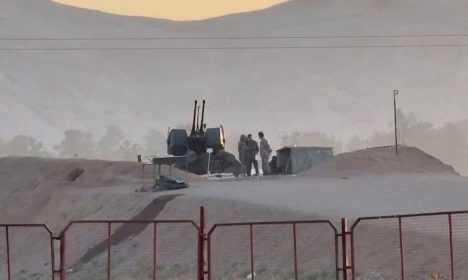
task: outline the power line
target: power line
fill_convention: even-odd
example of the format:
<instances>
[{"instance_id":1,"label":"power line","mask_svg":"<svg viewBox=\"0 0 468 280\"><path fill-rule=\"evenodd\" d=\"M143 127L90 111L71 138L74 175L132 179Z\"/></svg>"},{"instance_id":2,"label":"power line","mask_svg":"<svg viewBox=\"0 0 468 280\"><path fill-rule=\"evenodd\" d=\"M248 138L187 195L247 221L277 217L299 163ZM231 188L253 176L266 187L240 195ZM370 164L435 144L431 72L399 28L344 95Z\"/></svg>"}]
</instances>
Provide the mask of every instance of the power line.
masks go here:
<instances>
[{"instance_id":1,"label":"power line","mask_svg":"<svg viewBox=\"0 0 468 280\"><path fill-rule=\"evenodd\" d=\"M134 40L257 40L280 39L348 39L371 38L416 38L439 37L468 37L468 34L402 34L398 35L335 35L301 36L242 36L220 37L105 37L101 38L97 37L85 37L49 38L45 37L41 38L0 38L0 41L93 41Z\"/></svg>"},{"instance_id":2,"label":"power line","mask_svg":"<svg viewBox=\"0 0 468 280\"><path fill-rule=\"evenodd\" d=\"M252 50L297 49L352 49L375 48L425 48L448 47L468 47L468 44L410 44L406 45L339 45L317 46L254 46L210 47L82 47L60 48L40 48L36 47L26 48L0 48L0 51L146 51L169 50Z\"/></svg>"}]
</instances>

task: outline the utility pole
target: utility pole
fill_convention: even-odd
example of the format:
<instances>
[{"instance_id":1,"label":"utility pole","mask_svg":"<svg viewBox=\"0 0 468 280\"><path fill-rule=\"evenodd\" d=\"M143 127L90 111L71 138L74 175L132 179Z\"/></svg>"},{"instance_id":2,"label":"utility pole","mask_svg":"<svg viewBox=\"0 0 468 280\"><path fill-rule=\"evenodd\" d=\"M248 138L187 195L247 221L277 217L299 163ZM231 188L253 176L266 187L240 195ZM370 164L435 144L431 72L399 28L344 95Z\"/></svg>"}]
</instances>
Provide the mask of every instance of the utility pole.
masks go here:
<instances>
[{"instance_id":1,"label":"utility pole","mask_svg":"<svg viewBox=\"0 0 468 280\"><path fill-rule=\"evenodd\" d=\"M395 154L398 155L398 144L397 127L397 117L396 112L397 114L396 107L396 95L398 95L398 90L394 90L393 92L394 100L394 119L395 137Z\"/></svg>"}]
</instances>

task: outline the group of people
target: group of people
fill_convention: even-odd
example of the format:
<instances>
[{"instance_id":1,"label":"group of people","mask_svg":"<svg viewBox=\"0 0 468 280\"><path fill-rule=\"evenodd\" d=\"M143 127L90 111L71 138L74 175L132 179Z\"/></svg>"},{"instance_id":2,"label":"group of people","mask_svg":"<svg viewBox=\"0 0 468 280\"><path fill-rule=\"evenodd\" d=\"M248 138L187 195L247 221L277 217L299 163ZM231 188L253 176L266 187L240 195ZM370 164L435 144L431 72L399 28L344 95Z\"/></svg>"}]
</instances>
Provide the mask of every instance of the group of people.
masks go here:
<instances>
[{"instance_id":1,"label":"group of people","mask_svg":"<svg viewBox=\"0 0 468 280\"><path fill-rule=\"evenodd\" d=\"M272 153L272 150L263 132L259 132L258 134L260 141L260 145L253 138L251 134L246 135L242 134L239 141L238 145L239 159L243 166L244 167L245 175L251 176L252 164L255 170L255 176L259 176L258 160L257 162L256 157L260 152L260 156L262 161L262 166L263 174L266 175L270 174L269 160Z\"/></svg>"}]
</instances>

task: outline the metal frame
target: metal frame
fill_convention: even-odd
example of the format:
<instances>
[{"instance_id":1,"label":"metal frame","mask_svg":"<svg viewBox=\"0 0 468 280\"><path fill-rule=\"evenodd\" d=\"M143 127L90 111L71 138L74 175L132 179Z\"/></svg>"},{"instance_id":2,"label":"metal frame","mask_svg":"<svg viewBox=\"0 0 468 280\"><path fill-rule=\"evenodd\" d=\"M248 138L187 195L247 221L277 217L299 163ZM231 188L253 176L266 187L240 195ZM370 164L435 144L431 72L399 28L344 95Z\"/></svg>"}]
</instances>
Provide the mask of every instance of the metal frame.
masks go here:
<instances>
[{"instance_id":1,"label":"metal frame","mask_svg":"<svg viewBox=\"0 0 468 280\"><path fill-rule=\"evenodd\" d=\"M355 231L358 226L362 221L373 220L382 220L386 219L390 220L392 219L398 221L398 227L400 254L400 276L402 280L406 279L405 278L405 263L403 250L404 250L402 221L406 218L426 217L437 216L447 216L448 222L449 247L450 257L450 279L455 279L454 257L453 248L453 230L452 219L454 215L459 215L468 214L468 211L449 211L445 212L441 212L425 213L414 214L392 215L382 216L362 217L357 219L353 224L351 228L351 244L352 280L356 280L356 271L355 248L354 237Z\"/></svg>"},{"instance_id":2,"label":"metal frame","mask_svg":"<svg viewBox=\"0 0 468 280\"><path fill-rule=\"evenodd\" d=\"M328 224L334 233L334 246L336 278L349 279L347 272L351 272L351 279L356 280L355 236L356 230L362 221L373 220L394 219L398 224L398 230L400 253L400 263L401 279L405 280L405 270L404 241L402 221L406 218L440 216L447 216L448 230L450 257L450 279L454 279L456 272L454 266L453 219L455 215L468 214L468 211L458 211L412 214L367 217L357 218L348 232L346 218L342 218L341 232L328 220L308 220L286 221L260 222L228 223L215 224L205 234L205 209L201 206L199 225L191 220L105 220L83 221L72 221L63 229L58 237L54 237L52 232L45 224L0 224L0 228L5 228L6 254L7 279L12 280L11 269L12 263L11 254L10 228L19 227L27 228L31 227L44 229L48 233L50 240L51 279L56 280L56 274L60 273L60 280L66 280L66 258L67 246L66 235L68 230L75 224L107 224L107 279L111 279L112 224L144 224L153 225L152 249L153 261L153 279L156 279L157 249L157 230L158 224L188 224L192 225L197 234L197 280L211 279L212 245L211 239L217 228L223 227L244 226L249 228L249 241L250 269L253 280L256 278L253 273L255 268L254 251L254 227L262 225L280 225L291 226L293 236L294 268L295 279L298 279L298 270L297 249L299 245L297 239L297 224ZM54 241L60 241L60 268L56 269L56 261ZM348 264L348 250L350 250L350 264ZM339 260L342 256L342 267L340 267ZM339 252L340 237L342 248ZM350 246L346 239L350 238Z\"/></svg>"},{"instance_id":3,"label":"metal frame","mask_svg":"<svg viewBox=\"0 0 468 280\"><path fill-rule=\"evenodd\" d=\"M155 280L157 279L156 274L156 267L157 261L156 257L157 249L157 224L188 224L193 226L199 236L201 231L200 227L192 220L83 220L79 221L74 221L70 222L60 234L60 240L62 241L61 260L61 270L60 268L61 276L61 280L66 280L66 235L68 231L73 225L80 224L103 224L107 225L107 265L106 270L107 278L105 279L111 280L111 270L112 266L111 259L112 237L112 224L147 224L148 226L153 225L153 271L153 275L152 279ZM197 240L198 245L199 247L200 240ZM200 263L200 260L197 262Z\"/></svg>"},{"instance_id":4,"label":"metal frame","mask_svg":"<svg viewBox=\"0 0 468 280\"><path fill-rule=\"evenodd\" d=\"M50 247L51 253L50 257L51 267L51 279L54 280L55 278L55 255L53 241L53 235L51 230L44 224L0 224L0 228L5 228L6 255L7 275L7 279L10 280L12 279L11 271L11 267L12 261L10 257L11 253L10 237L9 228L18 228L20 227L25 228L42 228L48 233L50 241Z\"/></svg>"},{"instance_id":5,"label":"metal frame","mask_svg":"<svg viewBox=\"0 0 468 280\"><path fill-rule=\"evenodd\" d=\"M294 274L294 279L298 280L297 253L297 237L296 226L299 224L328 224L332 230L334 235L334 245L335 265L335 269L336 279L339 280L339 270L340 272L338 261L338 231L336 227L328 220L299 220L295 221L284 221L262 222L255 222L233 223L226 223L214 224L207 234L208 248L208 280L211 280L211 264L212 260L211 251L211 238L217 228L224 227L244 226L249 227L250 271L251 279L254 280L255 278L254 271L254 260L253 227L261 225L291 225L293 234Z\"/></svg>"},{"instance_id":6,"label":"metal frame","mask_svg":"<svg viewBox=\"0 0 468 280\"><path fill-rule=\"evenodd\" d=\"M185 163L185 181L187 185L189 185L188 166L187 160L188 160L186 155L184 156L169 156L165 157L149 156L145 157L146 159L150 159L152 163L141 162L142 170L142 177L144 180L146 175L145 170L145 166L153 166L153 182L156 187L157 182L157 178L162 176L162 172L161 170L163 165L167 165L169 168L169 176L172 176L172 170L176 162L181 162L182 158ZM158 167L157 177L156 175L156 166Z\"/></svg>"}]
</instances>

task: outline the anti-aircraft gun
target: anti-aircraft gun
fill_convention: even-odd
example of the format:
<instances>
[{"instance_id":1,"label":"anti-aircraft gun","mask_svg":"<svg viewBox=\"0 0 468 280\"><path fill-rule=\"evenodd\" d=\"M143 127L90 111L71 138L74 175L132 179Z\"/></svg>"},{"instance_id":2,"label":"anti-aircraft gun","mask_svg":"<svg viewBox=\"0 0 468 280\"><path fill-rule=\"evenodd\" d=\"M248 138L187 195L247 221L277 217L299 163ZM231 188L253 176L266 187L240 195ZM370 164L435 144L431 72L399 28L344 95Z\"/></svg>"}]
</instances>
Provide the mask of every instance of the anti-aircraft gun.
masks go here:
<instances>
[{"instance_id":1,"label":"anti-aircraft gun","mask_svg":"<svg viewBox=\"0 0 468 280\"><path fill-rule=\"evenodd\" d=\"M203 102L201 116L201 120L199 123L200 111L200 106L197 107L197 99L195 102L193 113L192 127L189 136L185 129L171 129L168 134L167 143L167 151L169 155L178 156L183 156L192 151L199 155L206 152L208 148L212 148L214 156L219 151L225 149L225 141L224 130L222 126L211 128L206 128L206 125L204 121L205 109L205 99Z\"/></svg>"}]
</instances>

